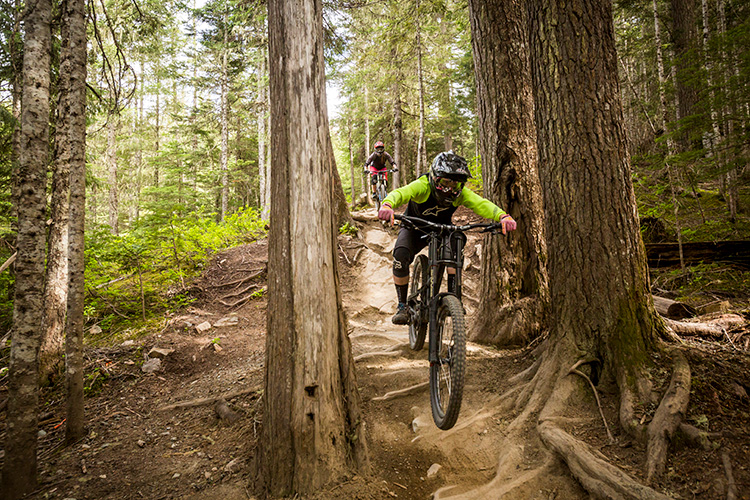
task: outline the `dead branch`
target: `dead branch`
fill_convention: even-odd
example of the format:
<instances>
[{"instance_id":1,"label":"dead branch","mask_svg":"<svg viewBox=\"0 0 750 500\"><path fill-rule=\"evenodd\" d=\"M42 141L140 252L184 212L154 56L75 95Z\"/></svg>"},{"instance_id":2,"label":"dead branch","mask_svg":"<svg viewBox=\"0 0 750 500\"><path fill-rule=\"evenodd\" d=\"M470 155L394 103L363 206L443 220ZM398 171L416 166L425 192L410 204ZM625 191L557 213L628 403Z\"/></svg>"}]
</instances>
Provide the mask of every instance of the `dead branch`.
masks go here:
<instances>
[{"instance_id":1,"label":"dead branch","mask_svg":"<svg viewBox=\"0 0 750 500\"><path fill-rule=\"evenodd\" d=\"M1 273L11 266L15 261L17 256L17 252L15 252L12 256L7 259L0 267L0 273Z\"/></svg>"},{"instance_id":2,"label":"dead branch","mask_svg":"<svg viewBox=\"0 0 750 500\"><path fill-rule=\"evenodd\" d=\"M664 318L665 323L676 333L680 335L684 335L706 337L716 338L721 337L723 333L721 327L716 325L701 323L690 323L671 320L667 318Z\"/></svg>"},{"instance_id":3,"label":"dead branch","mask_svg":"<svg viewBox=\"0 0 750 500\"><path fill-rule=\"evenodd\" d=\"M655 413L652 421L648 426L647 467L647 480L650 484L664 473L668 446L676 429L682 421L687 410L690 392L691 378L689 363L682 352L674 350L674 366L670 384Z\"/></svg>"},{"instance_id":4,"label":"dead branch","mask_svg":"<svg viewBox=\"0 0 750 500\"><path fill-rule=\"evenodd\" d=\"M345 259L348 265L351 265L351 262L343 248L342 248L340 244L339 243L338 247Z\"/></svg>"},{"instance_id":5,"label":"dead branch","mask_svg":"<svg viewBox=\"0 0 750 500\"><path fill-rule=\"evenodd\" d=\"M362 247L358 249L353 258L352 261L356 263L357 259L362 251L364 250L364 247Z\"/></svg>"},{"instance_id":6,"label":"dead branch","mask_svg":"<svg viewBox=\"0 0 750 500\"><path fill-rule=\"evenodd\" d=\"M124 276L119 277L104 283L98 285L92 288L97 289L103 288L123 280L131 278L136 273L131 273L131 274Z\"/></svg>"},{"instance_id":7,"label":"dead branch","mask_svg":"<svg viewBox=\"0 0 750 500\"><path fill-rule=\"evenodd\" d=\"M607 423L601 404L597 389L589 377L584 373L577 369L580 365L589 363L591 361L585 360L580 360L574 364L569 371L569 373L576 374L582 377L588 381L594 393L595 398L608 438L610 444L614 443L614 439L612 434Z\"/></svg>"},{"instance_id":8,"label":"dead branch","mask_svg":"<svg viewBox=\"0 0 750 500\"><path fill-rule=\"evenodd\" d=\"M364 353L354 357L354 361L357 362L368 359L378 357L397 357L402 353L398 351L378 351L376 352L372 352Z\"/></svg>"},{"instance_id":9,"label":"dead branch","mask_svg":"<svg viewBox=\"0 0 750 500\"><path fill-rule=\"evenodd\" d=\"M649 487L640 483L618 468L608 463L602 458L585 443L573 437L549 421L543 421L538 426L538 430L542 439L547 446L559 454L567 464L571 472L588 492L597 498L613 498L633 500L668 500L669 497L656 491Z\"/></svg>"},{"instance_id":10,"label":"dead branch","mask_svg":"<svg viewBox=\"0 0 750 500\"><path fill-rule=\"evenodd\" d=\"M259 293L263 293L266 291L266 287L264 287L259 290L245 296L232 303L229 303L220 299L216 301L227 307L233 308L246 302L252 298L255 294Z\"/></svg>"},{"instance_id":11,"label":"dead branch","mask_svg":"<svg viewBox=\"0 0 750 500\"><path fill-rule=\"evenodd\" d=\"M224 420L231 424L235 422L241 418L240 414L232 410L228 406L227 402L224 398L220 398L215 402L214 409L216 414L219 419Z\"/></svg>"},{"instance_id":12,"label":"dead branch","mask_svg":"<svg viewBox=\"0 0 750 500\"><path fill-rule=\"evenodd\" d=\"M176 409L182 409L208 405L215 404L221 400L227 401L239 396L253 393L257 393L261 390L258 386L250 389L245 389L228 393L220 396L198 399L176 403L159 407L155 411L161 412L162 411L168 411Z\"/></svg>"}]
</instances>

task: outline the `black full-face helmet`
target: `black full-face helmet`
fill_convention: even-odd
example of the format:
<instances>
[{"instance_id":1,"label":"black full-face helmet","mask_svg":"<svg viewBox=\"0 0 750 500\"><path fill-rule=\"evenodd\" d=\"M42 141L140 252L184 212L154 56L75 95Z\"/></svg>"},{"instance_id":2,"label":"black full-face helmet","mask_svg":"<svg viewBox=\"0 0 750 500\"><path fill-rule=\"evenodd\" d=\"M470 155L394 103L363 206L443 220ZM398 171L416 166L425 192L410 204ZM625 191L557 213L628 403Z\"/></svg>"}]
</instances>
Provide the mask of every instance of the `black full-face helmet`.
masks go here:
<instances>
[{"instance_id":1,"label":"black full-face helmet","mask_svg":"<svg viewBox=\"0 0 750 500\"><path fill-rule=\"evenodd\" d=\"M448 206L456 200L464 186L466 182L471 176L466 160L452 151L447 151L439 154L435 157L432 163L429 174L429 181L432 192L436 197L440 205L444 206Z\"/></svg>"}]
</instances>

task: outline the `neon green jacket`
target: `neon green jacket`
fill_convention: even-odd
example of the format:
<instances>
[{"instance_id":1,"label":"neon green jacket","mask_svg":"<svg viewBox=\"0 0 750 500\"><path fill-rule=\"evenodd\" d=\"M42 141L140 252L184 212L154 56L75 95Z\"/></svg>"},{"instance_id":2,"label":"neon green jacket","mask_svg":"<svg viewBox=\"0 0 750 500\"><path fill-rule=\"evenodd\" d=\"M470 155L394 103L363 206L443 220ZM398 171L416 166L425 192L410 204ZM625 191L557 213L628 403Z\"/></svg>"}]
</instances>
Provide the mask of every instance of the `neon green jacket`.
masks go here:
<instances>
[{"instance_id":1,"label":"neon green jacket","mask_svg":"<svg viewBox=\"0 0 750 500\"><path fill-rule=\"evenodd\" d=\"M388 194L383 203L388 204L393 208L397 208L408 202L414 202L419 205L425 203L430 199L431 189L427 175L423 175L407 185L397 189ZM455 207L464 206L470 209L480 216L497 221L506 213L495 204L475 193L465 186L459 195L452 205Z\"/></svg>"}]
</instances>

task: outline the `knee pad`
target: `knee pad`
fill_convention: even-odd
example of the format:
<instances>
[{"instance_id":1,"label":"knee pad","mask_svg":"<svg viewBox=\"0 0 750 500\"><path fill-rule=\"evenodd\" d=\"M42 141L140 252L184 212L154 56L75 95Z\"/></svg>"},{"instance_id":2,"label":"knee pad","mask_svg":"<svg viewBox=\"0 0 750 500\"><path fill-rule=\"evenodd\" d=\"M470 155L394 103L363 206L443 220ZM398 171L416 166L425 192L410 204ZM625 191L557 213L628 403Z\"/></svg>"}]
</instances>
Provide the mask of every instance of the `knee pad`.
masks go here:
<instances>
[{"instance_id":1,"label":"knee pad","mask_svg":"<svg viewBox=\"0 0 750 500\"><path fill-rule=\"evenodd\" d=\"M408 248L402 247L396 247L393 252L394 259L393 262L393 272L394 276L401 278L409 276L409 266L413 259L412 253Z\"/></svg>"}]
</instances>

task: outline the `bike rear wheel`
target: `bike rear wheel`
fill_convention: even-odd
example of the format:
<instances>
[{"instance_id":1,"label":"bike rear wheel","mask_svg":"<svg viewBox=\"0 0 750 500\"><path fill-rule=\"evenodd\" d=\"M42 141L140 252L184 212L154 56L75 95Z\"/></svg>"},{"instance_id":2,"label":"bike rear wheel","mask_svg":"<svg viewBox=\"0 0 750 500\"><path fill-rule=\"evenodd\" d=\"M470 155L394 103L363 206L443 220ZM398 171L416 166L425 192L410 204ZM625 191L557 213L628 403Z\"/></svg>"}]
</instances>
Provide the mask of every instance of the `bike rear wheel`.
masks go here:
<instances>
[{"instance_id":1,"label":"bike rear wheel","mask_svg":"<svg viewBox=\"0 0 750 500\"><path fill-rule=\"evenodd\" d=\"M462 305L458 298L452 295L446 295L441 300L438 311L436 339L437 343L438 360L430 365L430 395L433 418L438 428L445 430L452 428L456 421L461 407L466 358L466 324Z\"/></svg>"},{"instance_id":2,"label":"bike rear wheel","mask_svg":"<svg viewBox=\"0 0 750 500\"><path fill-rule=\"evenodd\" d=\"M428 260L425 255L417 255L413 271L408 302L412 310L412 316L409 325L409 341L411 349L417 351L423 349L428 324L428 320L425 313L429 305L426 302L427 290L425 286L429 281L429 271Z\"/></svg>"}]
</instances>

